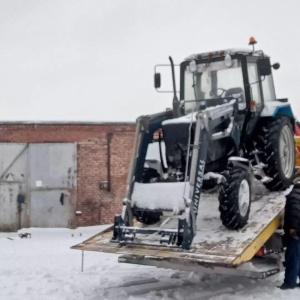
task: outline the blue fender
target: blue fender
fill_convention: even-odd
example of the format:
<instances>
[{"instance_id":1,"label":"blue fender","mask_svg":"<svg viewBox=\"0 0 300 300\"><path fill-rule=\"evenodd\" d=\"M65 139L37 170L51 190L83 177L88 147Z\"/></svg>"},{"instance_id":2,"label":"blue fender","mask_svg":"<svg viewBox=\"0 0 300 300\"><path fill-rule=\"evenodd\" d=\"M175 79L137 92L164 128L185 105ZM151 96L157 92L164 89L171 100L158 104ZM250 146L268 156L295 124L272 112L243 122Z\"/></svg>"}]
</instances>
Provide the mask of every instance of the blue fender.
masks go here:
<instances>
[{"instance_id":1,"label":"blue fender","mask_svg":"<svg viewBox=\"0 0 300 300\"><path fill-rule=\"evenodd\" d=\"M266 102L261 114L261 117L274 117L277 115L284 115L291 118L294 118L294 115L292 111L291 105L288 103L283 103L279 101L272 101L270 102Z\"/></svg>"}]
</instances>

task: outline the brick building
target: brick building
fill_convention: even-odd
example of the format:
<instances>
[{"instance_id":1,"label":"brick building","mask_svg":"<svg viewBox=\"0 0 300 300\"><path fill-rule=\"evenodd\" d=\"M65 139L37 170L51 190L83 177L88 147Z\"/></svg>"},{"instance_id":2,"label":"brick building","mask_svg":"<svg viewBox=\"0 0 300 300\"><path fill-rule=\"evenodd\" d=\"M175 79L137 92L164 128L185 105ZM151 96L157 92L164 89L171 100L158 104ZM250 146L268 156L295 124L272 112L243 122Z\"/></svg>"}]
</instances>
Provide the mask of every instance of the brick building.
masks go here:
<instances>
[{"instance_id":1,"label":"brick building","mask_svg":"<svg viewBox=\"0 0 300 300\"><path fill-rule=\"evenodd\" d=\"M0 214L0 230L15 230L19 227L63 227L65 223L69 227L111 223L115 213L120 212L121 204L124 196L128 169L133 145L135 127L134 123L7 123L0 123L0 207L2 207L2 219Z\"/></svg>"}]
</instances>

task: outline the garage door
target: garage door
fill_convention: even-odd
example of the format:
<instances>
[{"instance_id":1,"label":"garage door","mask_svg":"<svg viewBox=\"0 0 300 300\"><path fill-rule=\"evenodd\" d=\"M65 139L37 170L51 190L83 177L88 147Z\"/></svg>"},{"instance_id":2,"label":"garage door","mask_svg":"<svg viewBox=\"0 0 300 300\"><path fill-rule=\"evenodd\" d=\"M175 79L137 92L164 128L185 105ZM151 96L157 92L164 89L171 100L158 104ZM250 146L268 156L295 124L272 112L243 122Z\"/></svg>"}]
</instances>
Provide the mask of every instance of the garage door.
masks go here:
<instances>
[{"instance_id":1,"label":"garage door","mask_svg":"<svg viewBox=\"0 0 300 300\"><path fill-rule=\"evenodd\" d=\"M0 143L0 231L14 231L22 227L74 227L76 196L76 177L77 159L76 144L72 143L19 144L11 143ZM25 196L25 203L18 203L18 199L22 201Z\"/></svg>"}]
</instances>

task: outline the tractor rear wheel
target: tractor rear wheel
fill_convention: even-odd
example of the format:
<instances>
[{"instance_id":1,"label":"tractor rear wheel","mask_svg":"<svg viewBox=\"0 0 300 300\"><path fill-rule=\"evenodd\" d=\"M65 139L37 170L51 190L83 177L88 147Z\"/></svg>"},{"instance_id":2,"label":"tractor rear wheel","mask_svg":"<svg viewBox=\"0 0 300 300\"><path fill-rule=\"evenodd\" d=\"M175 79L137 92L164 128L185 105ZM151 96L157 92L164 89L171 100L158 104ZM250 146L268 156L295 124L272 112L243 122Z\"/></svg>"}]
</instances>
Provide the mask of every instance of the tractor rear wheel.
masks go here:
<instances>
[{"instance_id":1,"label":"tractor rear wheel","mask_svg":"<svg viewBox=\"0 0 300 300\"><path fill-rule=\"evenodd\" d=\"M221 185L219 197L219 205L220 217L222 221L223 225L229 229L233 229L237 230L245 226L248 220L250 211L251 201L251 185L250 176L248 172L244 169L239 167L234 167L225 173L225 181Z\"/></svg>"},{"instance_id":2,"label":"tractor rear wheel","mask_svg":"<svg viewBox=\"0 0 300 300\"><path fill-rule=\"evenodd\" d=\"M263 124L258 140L258 146L263 153L262 157L262 161L266 166L264 169L265 174L273 180L270 181L263 184L271 191L280 191L289 187L293 182L295 166L295 155L294 134L291 123L287 117L279 117Z\"/></svg>"}]
</instances>

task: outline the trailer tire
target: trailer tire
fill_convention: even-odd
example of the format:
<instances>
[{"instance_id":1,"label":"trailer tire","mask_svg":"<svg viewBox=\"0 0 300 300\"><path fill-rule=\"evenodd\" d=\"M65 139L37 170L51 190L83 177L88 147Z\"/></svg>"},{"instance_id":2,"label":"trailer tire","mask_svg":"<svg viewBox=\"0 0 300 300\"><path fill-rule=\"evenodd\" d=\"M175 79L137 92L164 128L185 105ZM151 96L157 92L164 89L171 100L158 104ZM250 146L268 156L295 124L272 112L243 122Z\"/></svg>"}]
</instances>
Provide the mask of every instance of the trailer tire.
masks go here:
<instances>
[{"instance_id":1,"label":"trailer tire","mask_svg":"<svg viewBox=\"0 0 300 300\"><path fill-rule=\"evenodd\" d=\"M294 134L290 120L286 117L280 117L268 122L263 123L261 131L258 140L258 147L263 152L262 161L266 166L264 169L265 174L273 180L265 183L264 184L268 190L275 191L279 191L284 190L290 186L293 182L295 167L295 155Z\"/></svg>"},{"instance_id":2,"label":"trailer tire","mask_svg":"<svg viewBox=\"0 0 300 300\"><path fill-rule=\"evenodd\" d=\"M221 183L220 193L219 194L219 205L220 217L224 226L230 229L236 230L241 228L245 226L248 220L250 211L251 203L251 184L250 177L249 173L245 169L238 167L233 167L224 174L225 178L225 181Z\"/></svg>"},{"instance_id":3,"label":"trailer tire","mask_svg":"<svg viewBox=\"0 0 300 300\"><path fill-rule=\"evenodd\" d=\"M142 223L147 225L151 225L156 223L159 222L160 218L162 214L161 212L143 211L139 210L135 210L134 215L138 221Z\"/></svg>"}]
</instances>

